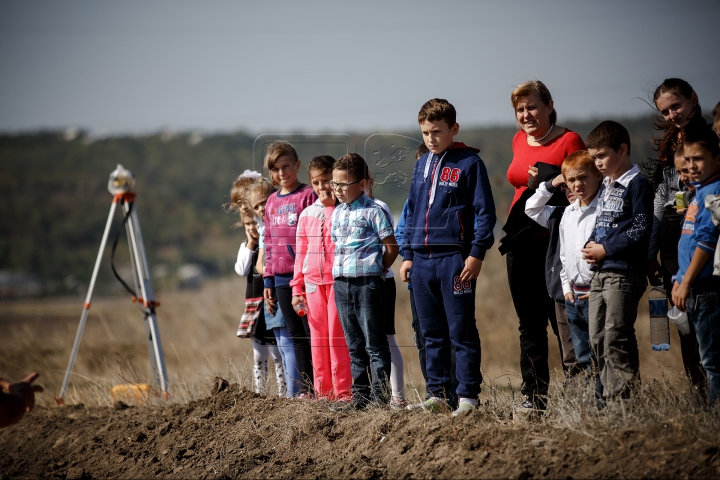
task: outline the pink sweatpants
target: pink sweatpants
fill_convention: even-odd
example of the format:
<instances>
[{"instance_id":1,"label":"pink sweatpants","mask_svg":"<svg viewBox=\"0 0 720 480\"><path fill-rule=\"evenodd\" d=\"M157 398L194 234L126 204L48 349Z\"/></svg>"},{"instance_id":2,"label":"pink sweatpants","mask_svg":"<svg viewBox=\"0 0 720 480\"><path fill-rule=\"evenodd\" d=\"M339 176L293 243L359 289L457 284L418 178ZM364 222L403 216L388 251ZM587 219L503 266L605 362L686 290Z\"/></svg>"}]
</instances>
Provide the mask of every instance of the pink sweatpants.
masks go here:
<instances>
[{"instance_id":1,"label":"pink sweatpants","mask_svg":"<svg viewBox=\"0 0 720 480\"><path fill-rule=\"evenodd\" d=\"M306 297L308 305L308 320L311 336L311 346L314 380L314 387L318 396L331 398L348 400L352 398L352 379L350 367L350 359L348 349L334 299L334 284L317 285L314 291L310 292L312 286L306 284Z\"/></svg>"}]
</instances>

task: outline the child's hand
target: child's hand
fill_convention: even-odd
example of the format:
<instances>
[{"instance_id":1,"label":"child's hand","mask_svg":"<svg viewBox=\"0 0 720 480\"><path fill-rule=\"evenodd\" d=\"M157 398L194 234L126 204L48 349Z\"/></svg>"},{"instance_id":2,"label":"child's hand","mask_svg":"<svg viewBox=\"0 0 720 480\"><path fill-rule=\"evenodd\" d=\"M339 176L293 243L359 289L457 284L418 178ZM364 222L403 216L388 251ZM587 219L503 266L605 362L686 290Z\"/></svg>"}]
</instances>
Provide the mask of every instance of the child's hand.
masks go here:
<instances>
[{"instance_id":1,"label":"child's hand","mask_svg":"<svg viewBox=\"0 0 720 480\"><path fill-rule=\"evenodd\" d=\"M594 266L599 267L602 262L607 255L603 245L593 242L588 242L585 248L582 249L583 257L589 264Z\"/></svg>"},{"instance_id":2,"label":"child's hand","mask_svg":"<svg viewBox=\"0 0 720 480\"><path fill-rule=\"evenodd\" d=\"M537 167L530 166L528 172L529 177L528 180L528 187L533 190L537 189L539 186L539 171Z\"/></svg>"},{"instance_id":3,"label":"child's hand","mask_svg":"<svg viewBox=\"0 0 720 480\"><path fill-rule=\"evenodd\" d=\"M556 188L562 184L566 183L565 182L565 180L563 174L559 174L559 175L555 177L552 181L552 186Z\"/></svg>"},{"instance_id":4,"label":"child's hand","mask_svg":"<svg viewBox=\"0 0 720 480\"><path fill-rule=\"evenodd\" d=\"M401 265L400 272L400 277L402 281L407 283L410 282L409 274L411 267L412 269L413 261L404 261Z\"/></svg>"},{"instance_id":5,"label":"child's hand","mask_svg":"<svg viewBox=\"0 0 720 480\"><path fill-rule=\"evenodd\" d=\"M690 288L686 287L686 283L680 284L675 280L672 291L672 300L676 307L677 306L679 310L685 312L686 310L686 301L689 294Z\"/></svg>"},{"instance_id":6,"label":"child's hand","mask_svg":"<svg viewBox=\"0 0 720 480\"><path fill-rule=\"evenodd\" d=\"M680 214L685 213L687 209L685 208L679 209L676 207L674 207L676 211L676 213Z\"/></svg>"},{"instance_id":7,"label":"child's hand","mask_svg":"<svg viewBox=\"0 0 720 480\"><path fill-rule=\"evenodd\" d=\"M274 288L264 288L264 298L266 306L269 312L274 315L277 310L276 301L274 295Z\"/></svg>"},{"instance_id":8,"label":"child's hand","mask_svg":"<svg viewBox=\"0 0 720 480\"><path fill-rule=\"evenodd\" d=\"M590 295L589 293L584 295L578 296L578 300L585 300L589 299Z\"/></svg>"},{"instance_id":9,"label":"child's hand","mask_svg":"<svg viewBox=\"0 0 720 480\"><path fill-rule=\"evenodd\" d=\"M569 292L565 294L565 300L570 302L573 303L574 303L574 294L571 292Z\"/></svg>"},{"instance_id":10,"label":"child's hand","mask_svg":"<svg viewBox=\"0 0 720 480\"><path fill-rule=\"evenodd\" d=\"M321 189L318 195L318 197L322 204L326 207L330 207L336 205L336 198L332 190L328 191Z\"/></svg>"},{"instance_id":11,"label":"child's hand","mask_svg":"<svg viewBox=\"0 0 720 480\"><path fill-rule=\"evenodd\" d=\"M305 297L303 296L293 296L291 301L293 308L298 304L302 303L306 305L307 305L307 302Z\"/></svg>"},{"instance_id":12,"label":"child's hand","mask_svg":"<svg viewBox=\"0 0 720 480\"><path fill-rule=\"evenodd\" d=\"M460 281L464 282L473 280L477 279L481 270L483 261L475 257L468 256L465 261L465 266L460 275Z\"/></svg>"}]
</instances>

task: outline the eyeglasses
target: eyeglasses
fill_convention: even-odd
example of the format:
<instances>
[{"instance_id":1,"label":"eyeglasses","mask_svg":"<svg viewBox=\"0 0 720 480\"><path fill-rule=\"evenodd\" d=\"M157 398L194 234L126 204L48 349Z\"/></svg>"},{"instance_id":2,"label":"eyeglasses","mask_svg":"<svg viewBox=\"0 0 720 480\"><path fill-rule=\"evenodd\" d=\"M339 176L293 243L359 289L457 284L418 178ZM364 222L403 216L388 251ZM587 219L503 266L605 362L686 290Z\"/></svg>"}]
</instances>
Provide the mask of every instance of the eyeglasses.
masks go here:
<instances>
[{"instance_id":1,"label":"eyeglasses","mask_svg":"<svg viewBox=\"0 0 720 480\"><path fill-rule=\"evenodd\" d=\"M334 190L340 189L342 192L347 191L350 185L356 184L362 181L362 180L352 182L348 183L339 183L332 181L330 183L331 188Z\"/></svg>"}]
</instances>

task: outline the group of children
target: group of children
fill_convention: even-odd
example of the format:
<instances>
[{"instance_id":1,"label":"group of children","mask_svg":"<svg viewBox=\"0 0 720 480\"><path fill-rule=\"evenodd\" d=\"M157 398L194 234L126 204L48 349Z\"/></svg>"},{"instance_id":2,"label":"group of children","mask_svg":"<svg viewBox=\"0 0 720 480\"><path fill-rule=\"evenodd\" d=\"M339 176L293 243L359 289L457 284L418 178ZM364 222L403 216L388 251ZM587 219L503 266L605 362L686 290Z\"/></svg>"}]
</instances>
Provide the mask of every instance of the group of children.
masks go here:
<instances>
[{"instance_id":1,"label":"group of children","mask_svg":"<svg viewBox=\"0 0 720 480\"><path fill-rule=\"evenodd\" d=\"M475 317L476 283L486 252L494 243L495 206L486 167L475 149L454 141L459 129L454 108L447 100L433 99L423 105L417 117L424 143L418 153L408 198L396 231L388 206L372 197L372 180L366 162L359 154L314 157L308 166L309 187L298 180L301 163L291 144L279 141L269 146L265 161L270 181L251 171L239 176L231 192L231 204L241 213L249 240L241 246L235 271L248 277L245 312L237 335L253 337L256 392L266 393L269 355L273 357L280 396L335 399L334 410L355 410L371 404L437 411L450 406L455 416L474 410L482 384L480 342ZM653 188L630 159L630 135L621 124L605 120L586 139L587 150L572 153L564 160L560 174L540 185L526 205L526 214L543 226L555 225L558 229L559 277L574 349L581 372L595 378L599 398L628 397L638 379L639 359L634 327L639 302L646 288L645 274L653 216ZM695 325L711 401L720 396L720 333L717 298L720 294L720 278L713 276L712 258L720 232L707 208L720 203L713 195L720 195L720 144L710 127L693 125L682 132L682 146L676 150L675 165L683 180L695 193L685 215L672 300ZM410 285L414 330L427 390L424 402L408 406L403 395L403 360L394 338L395 282L390 268L399 253L403 258L399 278ZM568 207L546 205L558 187L567 195Z\"/></svg>"}]
</instances>

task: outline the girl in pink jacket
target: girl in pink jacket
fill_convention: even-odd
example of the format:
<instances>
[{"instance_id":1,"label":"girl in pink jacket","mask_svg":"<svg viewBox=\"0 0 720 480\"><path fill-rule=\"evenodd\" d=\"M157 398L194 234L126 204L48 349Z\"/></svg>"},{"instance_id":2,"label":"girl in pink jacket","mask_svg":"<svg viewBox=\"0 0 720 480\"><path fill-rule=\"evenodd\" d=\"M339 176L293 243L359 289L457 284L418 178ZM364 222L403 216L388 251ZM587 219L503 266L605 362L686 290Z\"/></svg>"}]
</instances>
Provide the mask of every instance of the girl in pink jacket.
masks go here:
<instances>
[{"instance_id":1,"label":"girl in pink jacket","mask_svg":"<svg viewBox=\"0 0 720 480\"><path fill-rule=\"evenodd\" d=\"M333 211L337 202L330 184L334 159L329 156L314 157L308 166L310 182L318 200L302 212L298 220L296 243L296 254L293 279L290 283L293 296L293 305L307 304L311 342L312 361L314 370L314 388L317 395L324 398L350 401L352 397L351 389L352 383L349 352L334 299L334 284L332 269L335 246L330 237Z\"/></svg>"}]
</instances>

